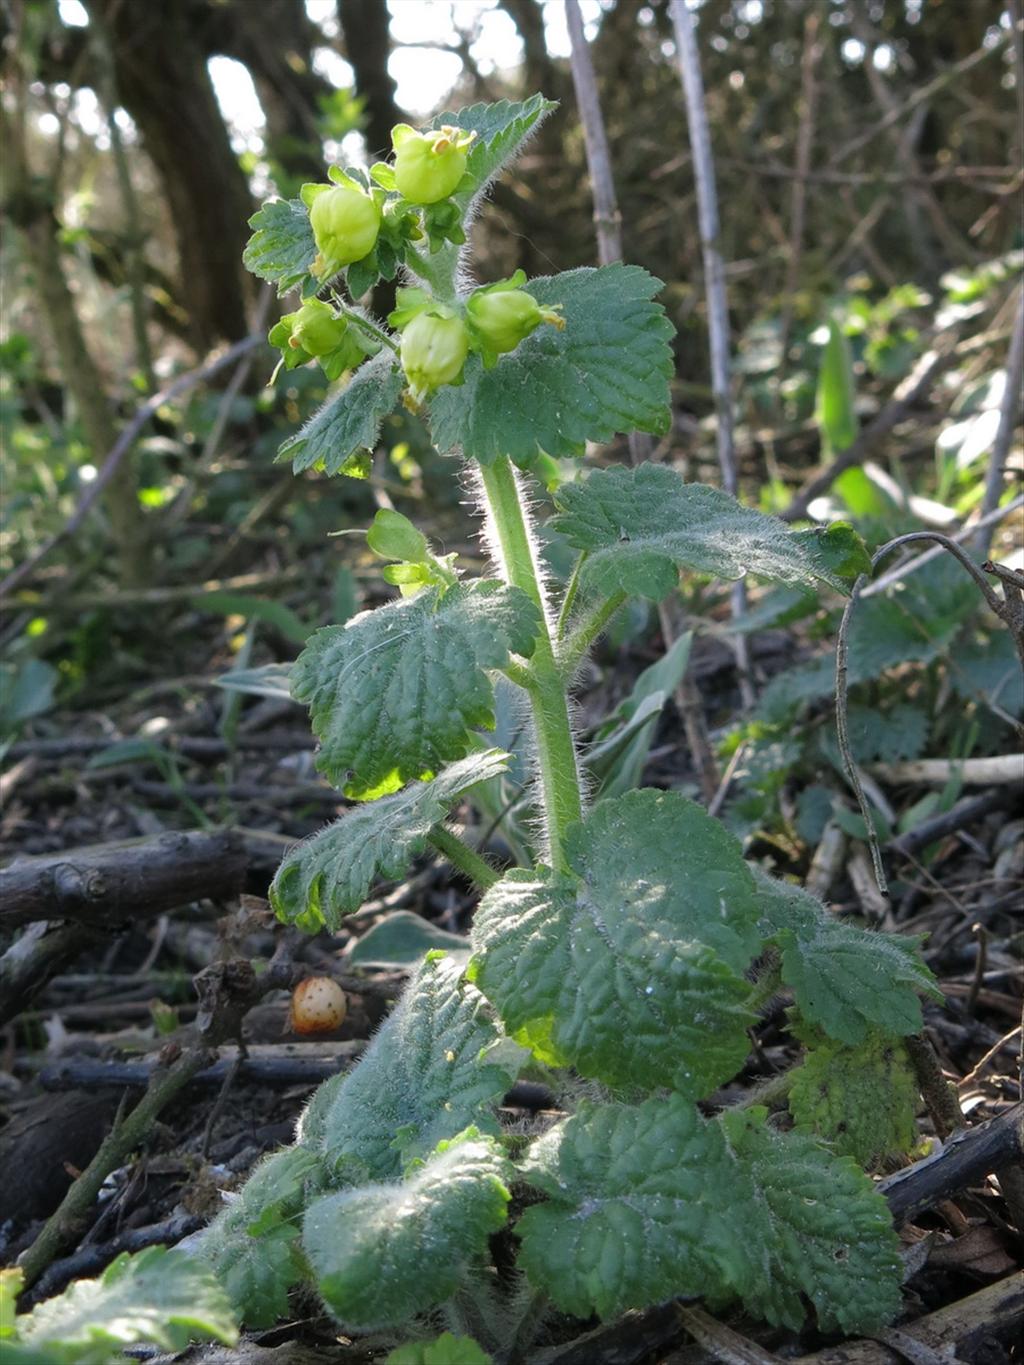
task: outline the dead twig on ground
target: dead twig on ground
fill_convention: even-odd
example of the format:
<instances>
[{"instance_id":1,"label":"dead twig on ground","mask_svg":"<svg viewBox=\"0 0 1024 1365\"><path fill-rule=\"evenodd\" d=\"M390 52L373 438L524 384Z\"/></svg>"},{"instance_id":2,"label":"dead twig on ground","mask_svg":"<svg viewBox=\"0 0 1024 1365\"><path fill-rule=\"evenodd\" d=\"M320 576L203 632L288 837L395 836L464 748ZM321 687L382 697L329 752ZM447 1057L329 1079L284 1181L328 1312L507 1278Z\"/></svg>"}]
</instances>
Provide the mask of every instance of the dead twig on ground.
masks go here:
<instances>
[{"instance_id":1,"label":"dead twig on ground","mask_svg":"<svg viewBox=\"0 0 1024 1365\"><path fill-rule=\"evenodd\" d=\"M231 830L168 832L155 837L87 847L39 857L18 859L0 871L0 924L10 927L34 921L68 919L81 925L109 927L140 916L149 917L201 898L230 899L242 889L246 863L245 843Z\"/></svg>"}]
</instances>

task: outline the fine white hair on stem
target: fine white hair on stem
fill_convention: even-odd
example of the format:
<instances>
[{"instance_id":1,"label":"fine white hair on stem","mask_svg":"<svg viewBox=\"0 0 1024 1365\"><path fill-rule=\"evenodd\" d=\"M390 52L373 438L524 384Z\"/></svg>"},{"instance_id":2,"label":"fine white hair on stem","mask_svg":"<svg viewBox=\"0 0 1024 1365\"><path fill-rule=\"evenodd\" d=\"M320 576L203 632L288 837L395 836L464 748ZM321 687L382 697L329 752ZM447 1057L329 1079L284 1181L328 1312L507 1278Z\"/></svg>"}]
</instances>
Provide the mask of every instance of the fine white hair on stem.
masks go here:
<instances>
[{"instance_id":1,"label":"fine white hair on stem","mask_svg":"<svg viewBox=\"0 0 1024 1365\"><path fill-rule=\"evenodd\" d=\"M503 581L510 581L509 570L476 464L467 459L463 468L463 487L470 502L480 515L480 526L477 534L488 557ZM551 575L540 551L534 528L534 510L537 500L524 474L513 467L513 474L541 598L545 624L549 636L553 636L555 617L551 602ZM547 822L544 802L541 798L541 774L536 745L535 725L531 723L524 727L530 738L526 756L531 807L534 813L530 823L534 841L550 855L551 837ZM576 778L585 808L593 783L590 775L580 763L577 744L576 761ZM577 708L570 694L567 700L570 729L578 738Z\"/></svg>"}]
</instances>

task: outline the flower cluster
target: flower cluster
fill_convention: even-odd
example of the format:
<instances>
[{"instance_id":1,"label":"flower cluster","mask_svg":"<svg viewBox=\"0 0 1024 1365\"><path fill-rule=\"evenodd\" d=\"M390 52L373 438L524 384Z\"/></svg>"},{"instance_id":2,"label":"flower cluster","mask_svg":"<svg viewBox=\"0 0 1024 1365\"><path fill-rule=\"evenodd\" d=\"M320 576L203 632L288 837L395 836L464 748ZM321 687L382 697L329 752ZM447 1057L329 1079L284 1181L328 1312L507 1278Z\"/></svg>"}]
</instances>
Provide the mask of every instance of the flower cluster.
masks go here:
<instances>
[{"instance_id":1,"label":"flower cluster","mask_svg":"<svg viewBox=\"0 0 1024 1365\"><path fill-rule=\"evenodd\" d=\"M301 190L316 248L311 276L324 284L353 265L363 273L348 276L350 292L358 297L358 284L388 273L384 264L407 263L416 274L412 253L423 243L431 255L447 243L463 245L465 203L454 197L476 186L466 166L477 133L448 125L421 133L402 123L392 130L393 162L372 165L368 184L332 167L329 184L304 185ZM488 369L544 323L563 330L565 323L559 307L541 307L525 287L526 274L518 270L512 277L477 289L461 300L442 300L420 287L400 289L389 323L401 333L399 355L408 386L408 399L415 408L439 387L461 384L467 357L474 351ZM279 348L286 369L316 360L331 381L379 350L381 343L358 312L310 297L299 310L282 318L270 332L270 342Z\"/></svg>"}]
</instances>

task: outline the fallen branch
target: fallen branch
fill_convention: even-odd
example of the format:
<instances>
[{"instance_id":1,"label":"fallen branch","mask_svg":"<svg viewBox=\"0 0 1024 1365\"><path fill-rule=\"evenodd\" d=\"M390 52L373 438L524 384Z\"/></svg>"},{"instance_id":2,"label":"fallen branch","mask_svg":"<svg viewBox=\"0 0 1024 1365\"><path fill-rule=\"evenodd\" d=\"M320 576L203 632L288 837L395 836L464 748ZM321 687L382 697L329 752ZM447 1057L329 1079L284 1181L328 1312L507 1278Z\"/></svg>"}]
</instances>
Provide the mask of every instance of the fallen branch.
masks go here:
<instances>
[{"instance_id":1,"label":"fallen branch","mask_svg":"<svg viewBox=\"0 0 1024 1365\"><path fill-rule=\"evenodd\" d=\"M890 763L876 763L868 766L867 771L882 782L894 785L913 785L944 786L951 778L959 777L965 786L1009 785L1019 789L1024 783L1024 755L1018 753L962 760L944 759L927 759Z\"/></svg>"},{"instance_id":2,"label":"fallen branch","mask_svg":"<svg viewBox=\"0 0 1024 1365\"><path fill-rule=\"evenodd\" d=\"M37 1282L32 1293L26 1297L25 1308L29 1307L61 1291L72 1279L97 1275L117 1256L125 1252L135 1252L150 1246L161 1244L172 1246L204 1225L205 1219L195 1214L185 1212L176 1214L162 1222L128 1230L108 1242L85 1246L71 1255L53 1263Z\"/></svg>"},{"instance_id":3,"label":"fallen branch","mask_svg":"<svg viewBox=\"0 0 1024 1365\"><path fill-rule=\"evenodd\" d=\"M897 1222L908 1221L926 1209L933 1207L1001 1168L1019 1161L1024 1153L1024 1106L1017 1104L989 1122L964 1129L950 1137L937 1153L881 1181L878 1187L885 1197Z\"/></svg>"},{"instance_id":4,"label":"fallen branch","mask_svg":"<svg viewBox=\"0 0 1024 1365\"><path fill-rule=\"evenodd\" d=\"M240 1060L236 1049L223 1049L218 1059L192 1077L192 1084L208 1086L220 1085L233 1067L237 1078L257 1084L285 1088L317 1085L353 1064L367 1046L364 1039L314 1044L250 1045ZM149 1084L159 1066L155 1061L114 1062L85 1058L72 1058L43 1068L39 1075L40 1084L47 1090L87 1089L91 1091L107 1087L142 1087ZM557 1108L557 1099L547 1087L535 1082L518 1081L504 1097L504 1106L534 1111ZM307 1051L315 1051L315 1055L303 1055Z\"/></svg>"},{"instance_id":5,"label":"fallen branch","mask_svg":"<svg viewBox=\"0 0 1024 1365\"><path fill-rule=\"evenodd\" d=\"M799 1357L791 1365L907 1365L907 1361L976 1361L1001 1358L985 1343L999 1341L1012 1342L1024 1318L1024 1281L1019 1274L1012 1274L938 1311L898 1328L880 1333L877 1338L848 1342L808 1356ZM676 1365L671 1356L664 1365Z\"/></svg>"},{"instance_id":6,"label":"fallen branch","mask_svg":"<svg viewBox=\"0 0 1024 1365\"><path fill-rule=\"evenodd\" d=\"M157 837L92 846L45 856L17 859L0 871L0 926L9 928L33 921L67 919L85 925L108 927L141 917L150 917L201 898L230 899L242 889L246 866L245 842L233 831L217 830L161 834Z\"/></svg>"},{"instance_id":7,"label":"fallen branch","mask_svg":"<svg viewBox=\"0 0 1024 1365\"><path fill-rule=\"evenodd\" d=\"M976 823L990 813L1011 803L1013 796L1004 786L998 785L992 790L979 797L973 797L959 802L950 810L925 821L906 833L889 841L886 849L897 854L912 855L936 841Z\"/></svg>"},{"instance_id":8,"label":"fallen branch","mask_svg":"<svg viewBox=\"0 0 1024 1365\"><path fill-rule=\"evenodd\" d=\"M44 921L34 924L12 944L0 958L0 1026L24 1011L49 979L66 965L75 960L92 939L93 935L89 929L79 924L68 924L52 930Z\"/></svg>"},{"instance_id":9,"label":"fallen branch","mask_svg":"<svg viewBox=\"0 0 1024 1365\"><path fill-rule=\"evenodd\" d=\"M316 1056L304 1055L305 1047L301 1044L270 1045L265 1049L251 1045L240 1059L236 1049L224 1049L220 1055L192 1075L190 1083L206 1086L220 1085L233 1066L239 1080L279 1087L317 1085L346 1068L365 1049L365 1040L316 1044ZM73 1058L44 1067L39 1076L40 1083L46 1090L93 1089L103 1087L144 1087L150 1084L160 1067L157 1061L109 1061L87 1058Z\"/></svg>"}]
</instances>

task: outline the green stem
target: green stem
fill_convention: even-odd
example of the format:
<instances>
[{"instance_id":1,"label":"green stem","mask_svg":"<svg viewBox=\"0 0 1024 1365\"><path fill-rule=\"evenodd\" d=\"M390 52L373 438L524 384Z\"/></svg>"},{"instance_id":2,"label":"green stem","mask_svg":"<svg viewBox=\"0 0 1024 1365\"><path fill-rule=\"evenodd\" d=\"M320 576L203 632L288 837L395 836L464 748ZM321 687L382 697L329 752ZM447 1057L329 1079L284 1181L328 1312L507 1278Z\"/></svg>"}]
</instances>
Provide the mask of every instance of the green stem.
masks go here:
<instances>
[{"instance_id":1,"label":"green stem","mask_svg":"<svg viewBox=\"0 0 1024 1365\"><path fill-rule=\"evenodd\" d=\"M429 843L461 871L484 890L488 889L500 879L500 875L478 853L442 824L435 824L427 835Z\"/></svg>"},{"instance_id":2,"label":"green stem","mask_svg":"<svg viewBox=\"0 0 1024 1365\"><path fill-rule=\"evenodd\" d=\"M577 559L567 585L558 619L556 631L556 640L561 641L564 637L568 627L569 620L578 590L582 567L587 558L588 551L583 551Z\"/></svg>"},{"instance_id":3,"label":"green stem","mask_svg":"<svg viewBox=\"0 0 1024 1365\"><path fill-rule=\"evenodd\" d=\"M564 841L568 827L582 818L582 801L576 757L563 678L554 654L545 603L526 516L512 465L505 456L481 468L481 479L503 558L508 582L524 591L542 611L542 625L536 640L531 665L532 684L529 693L536 737L537 757L552 865L557 870L567 869Z\"/></svg>"},{"instance_id":4,"label":"green stem","mask_svg":"<svg viewBox=\"0 0 1024 1365\"><path fill-rule=\"evenodd\" d=\"M595 640L604 630L612 617L626 601L627 593L617 593L592 610L583 620L560 652L559 661L564 677L570 677Z\"/></svg>"},{"instance_id":5,"label":"green stem","mask_svg":"<svg viewBox=\"0 0 1024 1365\"><path fill-rule=\"evenodd\" d=\"M332 298L349 322L390 349L394 353L398 354L399 348L394 338L387 332L346 302L342 297L332 290Z\"/></svg>"}]
</instances>

